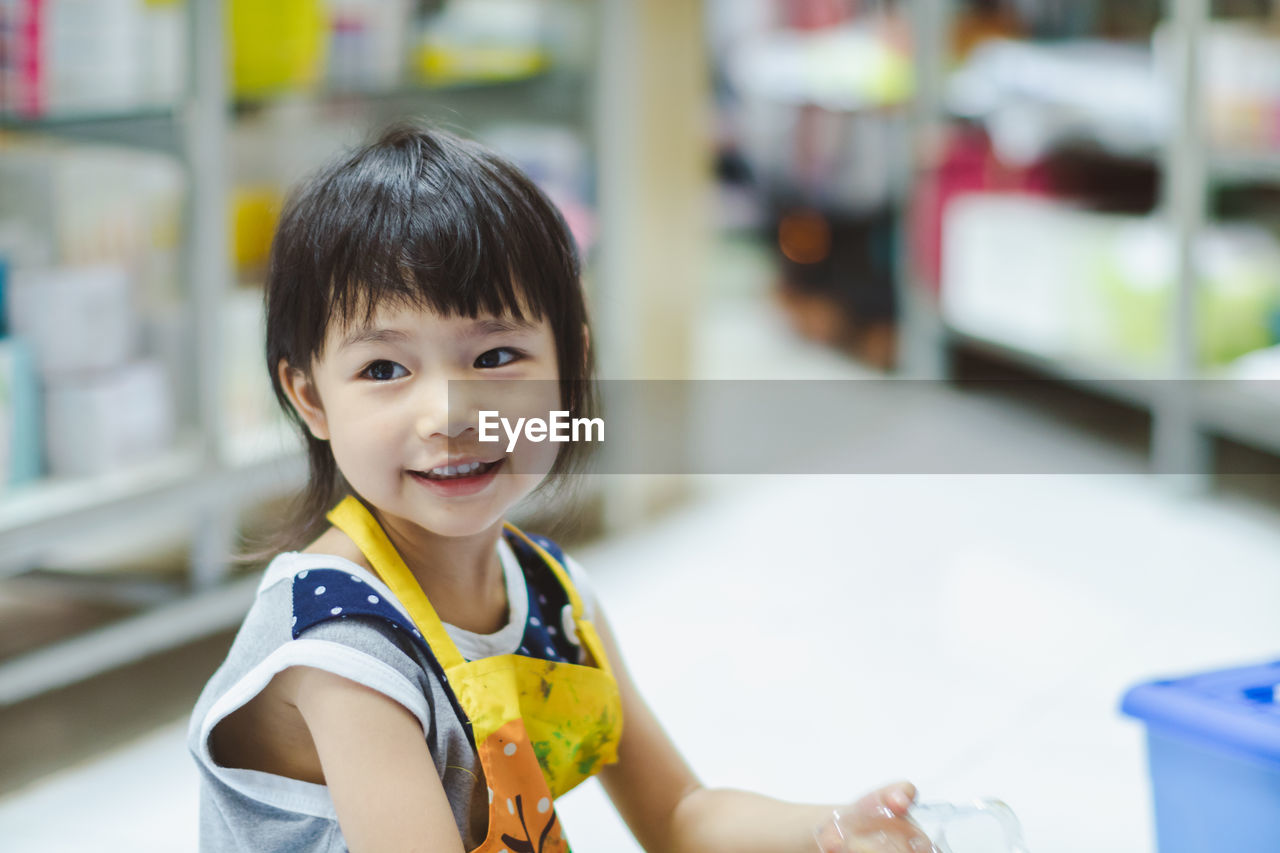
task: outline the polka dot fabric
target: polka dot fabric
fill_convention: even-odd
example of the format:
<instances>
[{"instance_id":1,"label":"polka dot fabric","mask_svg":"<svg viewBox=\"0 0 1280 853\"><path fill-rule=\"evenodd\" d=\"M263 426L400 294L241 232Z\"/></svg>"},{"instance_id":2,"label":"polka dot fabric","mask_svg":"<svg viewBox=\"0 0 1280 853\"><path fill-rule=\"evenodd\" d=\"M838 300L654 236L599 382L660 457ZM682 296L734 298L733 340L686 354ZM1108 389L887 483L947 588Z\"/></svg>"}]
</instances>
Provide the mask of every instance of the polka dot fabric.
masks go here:
<instances>
[{"instance_id":1,"label":"polka dot fabric","mask_svg":"<svg viewBox=\"0 0 1280 853\"><path fill-rule=\"evenodd\" d=\"M292 635L295 639L308 629L326 620L362 616L382 619L409 635L422 648L430 651L416 626L394 606L386 601L357 575L337 569L309 569L297 573L293 580L293 616ZM517 557L525 577L528 594L528 615L518 654L551 661L578 663L580 655L566 593L551 570L531 547L517 537L508 535L508 540ZM563 554L553 542L543 537L532 538L563 564Z\"/></svg>"},{"instance_id":2,"label":"polka dot fabric","mask_svg":"<svg viewBox=\"0 0 1280 853\"><path fill-rule=\"evenodd\" d=\"M297 573L293 580L293 619L292 634L295 639L311 627L329 619L356 616L370 616L383 619L421 641L421 637L416 627L394 606L386 601L358 576L345 571L330 569L309 569Z\"/></svg>"},{"instance_id":3,"label":"polka dot fabric","mask_svg":"<svg viewBox=\"0 0 1280 853\"><path fill-rule=\"evenodd\" d=\"M517 557L525 576L529 597L528 615L525 630L518 653L526 656L561 662L579 663L580 652L567 594L552 571L532 548L520 538L507 533L507 539ZM538 536L530 536L534 541L564 565L564 553L551 540Z\"/></svg>"}]
</instances>

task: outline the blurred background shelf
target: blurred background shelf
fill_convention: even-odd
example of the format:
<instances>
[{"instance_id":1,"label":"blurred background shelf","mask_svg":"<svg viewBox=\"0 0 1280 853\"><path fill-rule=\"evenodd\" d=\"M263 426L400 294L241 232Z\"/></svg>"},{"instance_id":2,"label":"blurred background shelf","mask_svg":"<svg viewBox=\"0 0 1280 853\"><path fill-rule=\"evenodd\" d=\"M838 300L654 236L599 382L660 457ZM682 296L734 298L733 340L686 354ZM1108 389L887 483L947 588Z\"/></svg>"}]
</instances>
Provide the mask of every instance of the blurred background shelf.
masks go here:
<instances>
[{"instance_id":1,"label":"blurred background shelf","mask_svg":"<svg viewBox=\"0 0 1280 853\"><path fill-rule=\"evenodd\" d=\"M970 332L950 327L946 331L949 348L961 348L1001 361L1017 365L1045 378L1056 380L1136 408L1151 408L1156 401L1150 390L1151 380L1137 380L1132 372L1059 355L1037 353Z\"/></svg>"},{"instance_id":2,"label":"blurred background shelf","mask_svg":"<svg viewBox=\"0 0 1280 853\"><path fill-rule=\"evenodd\" d=\"M1280 151L1260 153L1242 153L1217 151L1210 155L1209 166L1212 176L1223 183L1232 182L1236 183L1257 182L1272 184L1280 183Z\"/></svg>"},{"instance_id":3,"label":"blurred background shelf","mask_svg":"<svg viewBox=\"0 0 1280 853\"><path fill-rule=\"evenodd\" d=\"M488 141L535 176L562 207L592 271L598 199L634 208L635 187L599 180L596 165L621 138L636 151L635 117L623 116L612 133L600 133L596 113L650 83L627 68L598 74L604 17L597 5L576 0L515 0L498 20L475 4L303 0L278 6L233 2L162 0L91 9L85 20L43 20L45 42L27 42L22 15L45 15L52 4L0 4L0 50L0 76L0 306L35 287L63 287L53 305L87 331L48 326L38 310L8 311L9 339L0 327L0 575L85 600L135 601L147 605L94 632L0 662L0 706L235 625L253 597L233 558L262 508L297 491L308 473L299 439L279 417L261 361L262 281L270 238L287 188L312 169L399 117L422 120ZM155 434L145 453L125 440L138 429L117 417L119 438L91 453L68 454L67 437L94 429L92 402L112 396L92 383L142 363L161 379L114 405L155 413L141 434ZM23 379L17 469L9 471L5 371L15 364ZM107 328L106 354L84 350L57 375L51 358L62 351L41 341L87 339ZM54 436L39 402L65 386L70 414ZM147 547L159 553L176 547L183 572L149 578ZM75 67L54 45L83 36L92 47ZM610 12L617 39L630 38L647 19ZM127 270L81 281L60 272L95 264ZM99 15L128 15L101 29ZM609 277L590 275L598 291ZM101 416L116 418L105 401Z\"/></svg>"},{"instance_id":4,"label":"blurred background shelf","mask_svg":"<svg viewBox=\"0 0 1280 853\"><path fill-rule=\"evenodd\" d=\"M913 135L917 152L913 251L903 255L899 360L918 375L947 378L958 351L973 352L1150 413L1152 471L1193 475L1207 489L1215 471L1214 438L1227 438L1273 453L1280 447L1280 424L1269 402L1243 391L1243 358L1280 337L1280 277L1272 196L1280 174L1280 141L1272 125L1280 100L1269 69L1280 66L1280 32L1257 4L1182 0L1161 4L1053 6L930 1L920 15L944 22L955 65L917 59L918 109Z\"/></svg>"},{"instance_id":5,"label":"blurred background shelf","mask_svg":"<svg viewBox=\"0 0 1280 853\"><path fill-rule=\"evenodd\" d=\"M502 79L487 79L464 80L431 84L414 84L402 83L390 86L378 86L338 88L323 87L313 91L268 93L256 95L247 94L235 96L234 107L240 109L268 107L279 101L304 100L320 103L337 103L354 100L359 102L408 98L429 100L451 95L483 93L494 93L512 97L524 95L559 78L562 74L547 69L533 73Z\"/></svg>"},{"instance_id":6,"label":"blurred background shelf","mask_svg":"<svg viewBox=\"0 0 1280 853\"><path fill-rule=\"evenodd\" d=\"M215 588L189 594L166 603L150 607L138 614L41 647L0 663L0 707L12 705L78 681L235 626L242 620L252 602L261 578L255 574L220 584Z\"/></svg>"},{"instance_id":7,"label":"blurred background shelf","mask_svg":"<svg viewBox=\"0 0 1280 853\"><path fill-rule=\"evenodd\" d=\"M1203 430L1276 454L1280 454L1280 393L1280 380L1209 380L1197 382L1197 418Z\"/></svg>"},{"instance_id":8,"label":"blurred background shelf","mask_svg":"<svg viewBox=\"0 0 1280 853\"><path fill-rule=\"evenodd\" d=\"M0 540L4 541L3 558L7 571L19 571L40 552L67 535L109 524L123 515L145 514L153 503L166 504L196 481L202 470L201 448L198 440L190 438L142 465L87 478L50 479L27 484L6 493L0 501Z\"/></svg>"},{"instance_id":9,"label":"blurred background shelf","mask_svg":"<svg viewBox=\"0 0 1280 853\"><path fill-rule=\"evenodd\" d=\"M116 109L92 110L76 110L29 117L10 113L0 113L0 130L30 132L58 130L77 125L141 122L149 123L178 120L179 108L172 104L157 104L157 105Z\"/></svg>"}]
</instances>

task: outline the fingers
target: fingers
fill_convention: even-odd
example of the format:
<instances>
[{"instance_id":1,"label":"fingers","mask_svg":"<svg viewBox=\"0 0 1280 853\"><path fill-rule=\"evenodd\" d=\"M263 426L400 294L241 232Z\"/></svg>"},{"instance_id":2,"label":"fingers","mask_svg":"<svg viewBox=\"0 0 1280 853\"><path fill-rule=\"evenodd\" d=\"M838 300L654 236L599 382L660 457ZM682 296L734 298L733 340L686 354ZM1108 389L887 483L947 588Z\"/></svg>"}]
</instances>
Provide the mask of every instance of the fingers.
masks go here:
<instances>
[{"instance_id":1,"label":"fingers","mask_svg":"<svg viewBox=\"0 0 1280 853\"><path fill-rule=\"evenodd\" d=\"M862 797L852 807L852 811L869 814L883 814L886 808L892 816L904 816L917 797L917 790L911 782L902 781L885 786Z\"/></svg>"},{"instance_id":2,"label":"fingers","mask_svg":"<svg viewBox=\"0 0 1280 853\"><path fill-rule=\"evenodd\" d=\"M851 853L938 853L931 841L922 833L913 827L900 825L881 828L849 836L844 841L844 849ZM906 822L898 821L902 825Z\"/></svg>"},{"instance_id":3,"label":"fingers","mask_svg":"<svg viewBox=\"0 0 1280 853\"><path fill-rule=\"evenodd\" d=\"M841 812L836 824L844 845L842 849L852 853L933 853L935 847L923 832L905 817L917 794L917 790L911 782L902 781L885 786L864 796L849 808Z\"/></svg>"}]
</instances>

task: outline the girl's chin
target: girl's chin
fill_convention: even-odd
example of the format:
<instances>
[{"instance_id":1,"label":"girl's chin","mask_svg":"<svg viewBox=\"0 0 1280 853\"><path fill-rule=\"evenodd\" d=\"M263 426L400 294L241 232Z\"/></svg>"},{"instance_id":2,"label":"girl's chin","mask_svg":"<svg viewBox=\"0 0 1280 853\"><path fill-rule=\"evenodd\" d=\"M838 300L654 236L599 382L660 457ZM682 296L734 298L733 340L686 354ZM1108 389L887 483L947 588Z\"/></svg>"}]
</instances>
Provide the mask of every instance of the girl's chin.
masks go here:
<instances>
[{"instance_id":1,"label":"girl's chin","mask_svg":"<svg viewBox=\"0 0 1280 853\"><path fill-rule=\"evenodd\" d=\"M441 501L435 499L410 501L405 508L407 518L425 530L436 535L452 538L472 536L492 531L496 527L500 527L508 512L520 500L494 496L488 501L483 494L466 499Z\"/></svg>"},{"instance_id":2,"label":"girl's chin","mask_svg":"<svg viewBox=\"0 0 1280 853\"><path fill-rule=\"evenodd\" d=\"M431 535L448 538L464 538L484 534L500 527L505 513L495 511L491 508L475 508L468 512L436 512L410 509L406 514L405 520L412 523Z\"/></svg>"}]
</instances>

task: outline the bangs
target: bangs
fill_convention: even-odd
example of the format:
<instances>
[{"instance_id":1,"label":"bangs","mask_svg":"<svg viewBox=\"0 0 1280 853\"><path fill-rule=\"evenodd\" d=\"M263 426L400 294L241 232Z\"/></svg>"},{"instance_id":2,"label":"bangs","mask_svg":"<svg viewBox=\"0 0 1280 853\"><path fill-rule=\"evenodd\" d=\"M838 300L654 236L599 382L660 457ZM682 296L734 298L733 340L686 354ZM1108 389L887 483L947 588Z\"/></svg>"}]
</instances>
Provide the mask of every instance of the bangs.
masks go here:
<instances>
[{"instance_id":1,"label":"bangs","mask_svg":"<svg viewBox=\"0 0 1280 853\"><path fill-rule=\"evenodd\" d=\"M303 257L294 258L292 273L321 284L315 292L328 305L316 314L347 327L370 324L378 305L428 309L445 316L507 316L520 320L560 316L566 295L578 288L579 263L571 235L556 207L510 164L478 145L447 136L428 136L406 129L389 131L376 148L337 164L294 201L281 224L282 245L310 247ZM326 328L317 328L308 350L321 354ZM309 234L284 235L284 230L304 224Z\"/></svg>"}]
</instances>

